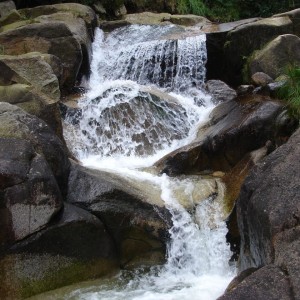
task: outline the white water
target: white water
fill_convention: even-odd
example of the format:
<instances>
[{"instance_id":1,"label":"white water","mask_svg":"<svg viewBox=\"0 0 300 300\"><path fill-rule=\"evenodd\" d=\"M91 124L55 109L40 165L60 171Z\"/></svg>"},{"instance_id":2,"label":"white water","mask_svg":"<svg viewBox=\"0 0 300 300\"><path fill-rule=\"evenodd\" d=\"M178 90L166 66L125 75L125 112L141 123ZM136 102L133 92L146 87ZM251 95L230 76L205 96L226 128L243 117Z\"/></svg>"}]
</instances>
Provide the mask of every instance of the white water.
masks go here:
<instances>
[{"instance_id":1,"label":"white water","mask_svg":"<svg viewBox=\"0 0 300 300\"><path fill-rule=\"evenodd\" d=\"M145 167L149 167L160 158L171 151L193 140L198 126L208 120L208 115L213 107L208 96L201 91L205 76L204 64L206 59L205 36L192 37L177 41L169 41L162 38L169 32L174 31L174 27L131 26L114 32L106 39L101 31L97 32L93 52L92 75L89 82L91 91L80 101L83 116L78 127L66 133L66 139L73 150L85 166L112 171L134 180L146 183L161 191L161 197L172 214L173 226L170 231L171 240L168 246L167 261L164 266L153 267L148 271L124 272L104 283L74 290L63 299L110 300L132 299L145 300L184 300L215 300L222 294L236 271L228 264L231 254L225 239L227 228L223 221L222 196L222 184L218 183L218 199L207 198L203 200L192 179L187 177L183 179L170 178L165 175L155 175L142 171ZM167 101L157 100L149 90L149 86L159 88L171 96ZM195 208L191 215L185 208L187 201ZM181 190L179 199L177 190Z\"/></svg>"}]
</instances>

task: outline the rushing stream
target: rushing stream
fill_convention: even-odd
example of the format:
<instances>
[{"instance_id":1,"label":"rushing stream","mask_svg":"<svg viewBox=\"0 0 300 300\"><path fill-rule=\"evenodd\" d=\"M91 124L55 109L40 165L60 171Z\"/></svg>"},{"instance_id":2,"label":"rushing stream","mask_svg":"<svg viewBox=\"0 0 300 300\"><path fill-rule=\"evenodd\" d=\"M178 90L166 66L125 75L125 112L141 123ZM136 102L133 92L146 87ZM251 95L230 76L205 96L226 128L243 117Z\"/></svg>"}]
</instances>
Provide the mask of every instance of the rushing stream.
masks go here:
<instances>
[{"instance_id":1,"label":"rushing stream","mask_svg":"<svg viewBox=\"0 0 300 300\"><path fill-rule=\"evenodd\" d=\"M145 183L160 191L162 199L172 215L173 225L170 231L171 238L167 253L166 265L153 267L147 270L124 271L112 278L98 281L80 284L54 292L49 299L119 300L124 299L166 300L170 299L207 300L217 299L223 292L235 273L234 267L228 264L231 254L225 239L226 231L222 205L223 185L217 180L218 196L214 199L203 197L208 189L216 189L204 181L199 189L199 177L170 178L164 174L159 176L148 170L158 159L173 150L192 141L200 124L206 122L213 106L208 95L201 91L205 76L206 49L205 42L205 35L192 36L177 40L167 38L177 33L175 25L162 27L136 25L116 30L106 37L102 31L97 32L93 50L92 74L89 83L89 92L78 102L81 109L78 121L75 126L66 126L65 131L67 141L74 153L86 166L116 173L135 181ZM190 204L195 207L193 214L186 209Z\"/></svg>"}]
</instances>

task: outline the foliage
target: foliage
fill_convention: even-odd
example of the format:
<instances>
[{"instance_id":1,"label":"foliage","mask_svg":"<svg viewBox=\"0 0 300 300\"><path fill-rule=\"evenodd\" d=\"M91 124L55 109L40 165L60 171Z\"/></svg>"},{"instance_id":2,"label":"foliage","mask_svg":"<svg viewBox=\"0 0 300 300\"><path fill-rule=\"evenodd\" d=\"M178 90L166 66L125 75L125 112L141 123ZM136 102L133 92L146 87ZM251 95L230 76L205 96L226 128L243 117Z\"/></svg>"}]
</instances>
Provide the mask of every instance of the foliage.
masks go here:
<instances>
[{"instance_id":1,"label":"foliage","mask_svg":"<svg viewBox=\"0 0 300 300\"><path fill-rule=\"evenodd\" d=\"M286 71L287 79L284 85L279 89L278 94L279 98L280 98L286 101L289 109L292 115L300 119L300 67L293 66L289 66Z\"/></svg>"},{"instance_id":2,"label":"foliage","mask_svg":"<svg viewBox=\"0 0 300 300\"><path fill-rule=\"evenodd\" d=\"M206 15L207 13L207 9L205 5L202 1L203 0L177 0L177 9L179 13L184 14L188 14L190 13L198 15Z\"/></svg>"}]
</instances>

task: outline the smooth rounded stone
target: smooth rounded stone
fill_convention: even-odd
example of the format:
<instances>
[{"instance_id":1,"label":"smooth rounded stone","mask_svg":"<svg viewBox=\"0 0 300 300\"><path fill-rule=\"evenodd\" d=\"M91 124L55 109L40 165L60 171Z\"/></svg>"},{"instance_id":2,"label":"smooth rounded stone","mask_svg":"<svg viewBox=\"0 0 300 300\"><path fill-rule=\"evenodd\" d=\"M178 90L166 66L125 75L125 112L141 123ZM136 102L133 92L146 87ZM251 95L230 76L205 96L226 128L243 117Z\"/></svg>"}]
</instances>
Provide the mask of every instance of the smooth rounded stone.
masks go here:
<instances>
[{"instance_id":1,"label":"smooth rounded stone","mask_svg":"<svg viewBox=\"0 0 300 300\"><path fill-rule=\"evenodd\" d=\"M265 86L269 84L274 82L274 81L270 76L265 73L261 72L255 72L251 77L251 78L253 82L256 86Z\"/></svg>"},{"instance_id":2,"label":"smooth rounded stone","mask_svg":"<svg viewBox=\"0 0 300 300\"><path fill-rule=\"evenodd\" d=\"M247 67L249 71L249 76L253 77L255 73L260 72L265 73L272 78L276 78L286 72L286 69L289 65L300 66L300 38L295 35L289 34L281 35L270 42L260 50L254 52L254 53L248 60Z\"/></svg>"},{"instance_id":3,"label":"smooth rounded stone","mask_svg":"<svg viewBox=\"0 0 300 300\"><path fill-rule=\"evenodd\" d=\"M124 267L139 262L139 264L149 262L150 257L165 257L166 245L169 236L168 231L172 224L170 212L164 207L164 203L159 196L161 192L149 185L126 178L122 178L114 174L102 171L87 169L72 162L71 172L69 178L67 202L83 207L99 217L105 225L108 231L113 237L118 249L120 256L121 262ZM152 264L162 263L165 259L157 261L152 261Z\"/></svg>"},{"instance_id":4,"label":"smooth rounded stone","mask_svg":"<svg viewBox=\"0 0 300 300\"><path fill-rule=\"evenodd\" d=\"M237 212L239 228L241 233L241 241L240 270L263 265L274 263L274 254L278 250L274 241L279 235L283 235L289 231L297 228L299 224L300 212L300 204L299 200L300 186L299 166L300 156L300 130L298 129L290 138L287 143L278 148L259 164L253 168L243 185L237 203ZM288 252L285 252L288 260Z\"/></svg>"},{"instance_id":5,"label":"smooth rounded stone","mask_svg":"<svg viewBox=\"0 0 300 300\"><path fill-rule=\"evenodd\" d=\"M16 9L16 7L14 1L3 1L1 2L0 3L0 18L2 18L8 15L12 11Z\"/></svg>"},{"instance_id":6,"label":"smooth rounded stone","mask_svg":"<svg viewBox=\"0 0 300 300\"><path fill-rule=\"evenodd\" d=\"M245 278L240 278L235 279L236 281L243 280L239 284L233 287L222 296L217 299L219 300L250 300L254 299L261 300L294 300L292 289L289 282L288 276L278 267L273 265L269 265L262 268L254 272L250 275ZM241 277L243 277L248 274L241 274Z\"/></svg>"},{"instance_id":7,"label":"smooth rounded stone","mask_svg":"<svg viewBox=\"0 0 300 300\"><path fill-rule=\"evenodd\" d=\"M226 74L229 79L228 82L233 85L237 85L242 83L242 70L245 62L244 58L249 56L256 50L260 49L279 35L286 34L293 34L293 23L287 15L282 17L270 18L263 19L236 27L228 33L224 42L224 48L225 54L224 58L226 62ZM272 77L272 75L265 72Z\"/></svg>"},{"instance_id":8,"label":"smooth rounded stone","mask_svg":"<svg viewBox=\"0 0 300 300\"><path fill-rule=\"evenodd\" d=\"M43 121L34 116L27 113L19 107L4 102L0 102L0 137L9 139L13 138L20 139L24 139L29 140L36 152L44 157L49 165L52 171L63 194L66 192L66 187L69 171L70 163L68 159L68 151L63 143L49 126Z\"/></svg>"},{"instance_id":9,"label":"smooth rounded stone","mask_svg":"<svg viewBox=\"0 0 300 300\"><path fill-rule=\"evenodd\" d=\"M284 109L283 105L262 96L254 95L249 96L235 100L222 103L213 110L211 114L211 120L204 127L199 129L199 134L195 141L188 145L178 149L164 157L155 164L159 171L173 176L181 174L191 174L207 170L214 171L222 171L227 172L239 162L247 153L264 146L268 140L275 142L280 140L280 131L277 125L277 118ZM294 129L292 120L286 120L290 127L290 133ZM279 128L284 128L285 124L281 124Z\"/></svg>"},{"instance_id":10,"label":"smooth rounded stone","mask_svg":"<svg viewBox=\"0 0 300 300\"><path fill-rule=\"evenodd\" d=\"M206 88L209 93L212 97L212 100L214 104L218 104L223 102L232 100L237 97L237 94L235 90L231 88L225 83L219 80L210 80L206 82Z\"/></svg>"},{"instance_id":11,"label":"smooth rounded stone","mask_svg":"<svg viewBox=\"0 0 300 300\"><path fill-rule=\"evenodd\" d=\"M7 255L1 257L0 264L2 271L0 277L2 283L0 289L2 299L22 299L47 291L78 282L95 278L112 273L118 269L118 261L114 244L100 220L91 214L84 210L66 203L63 212L46 228L34 234L13 246Z\"/></svg>"},{"instance_id":12,"label":"smooth rounded stone","mask_svg":"<svg viewBox=\"0 0 300 300\"><path fill-rule=\"evenodd\" d=\"M62 22L55 23L35 23L20 27L16 29L6 31L0 34L0 43L3 47L3 54L10 55L19 55L35 51L47 54L51 54L56 56L60 59L63 71L61 81L64 88L69 89L74 85L81 65L83 56L80 44L67 25Z\"/></svg>"}]
</instances>

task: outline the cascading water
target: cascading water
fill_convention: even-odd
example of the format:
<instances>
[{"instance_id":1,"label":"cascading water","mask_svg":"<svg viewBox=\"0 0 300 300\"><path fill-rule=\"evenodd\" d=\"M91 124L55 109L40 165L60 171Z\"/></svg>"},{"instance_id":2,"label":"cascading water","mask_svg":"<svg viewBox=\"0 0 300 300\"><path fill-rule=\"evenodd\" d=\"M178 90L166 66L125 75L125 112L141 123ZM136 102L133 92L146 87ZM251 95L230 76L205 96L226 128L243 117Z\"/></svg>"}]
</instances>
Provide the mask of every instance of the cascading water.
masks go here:
<instances>
[{"instance_id":1,"label":"cascading water","mask_svg":"<svg viewBox=\"0 0 300 300\"><path fill-rule=\"evenodd\" d=\"M161 191L161 197L172 214L173 226L170 231L167 262L164 266L154 267L147 273L123 273L114 279L115 285L105 284L78 289L64 296L64 299L149 299L193 299L212 300L221 295L234 274L234 269L228 265L231 254L225 240L226 226L223 220L222 193L223 185L217 180L218 191L216 199L202 199L194 184L195 180L189 177L173 179L164 174L160 176L148 173L142 168L149 167L162 156L192 140L195 136L197 127L208 119L209 113L213 107L208 96L201 91L205 76L206 49L204 35L190 37L179 40L166 39L177 31L175 26L156 27L135 25L116 30L107 37L99 29L95 39L93 52L92 75L89 81L89 93L79 102L80 110L79 123L66 129L66 139L75 154L86 166L108 170L153 186ZM192 213L186 210L188 203L194 208Z\"/></svg>"}]
</instances>

